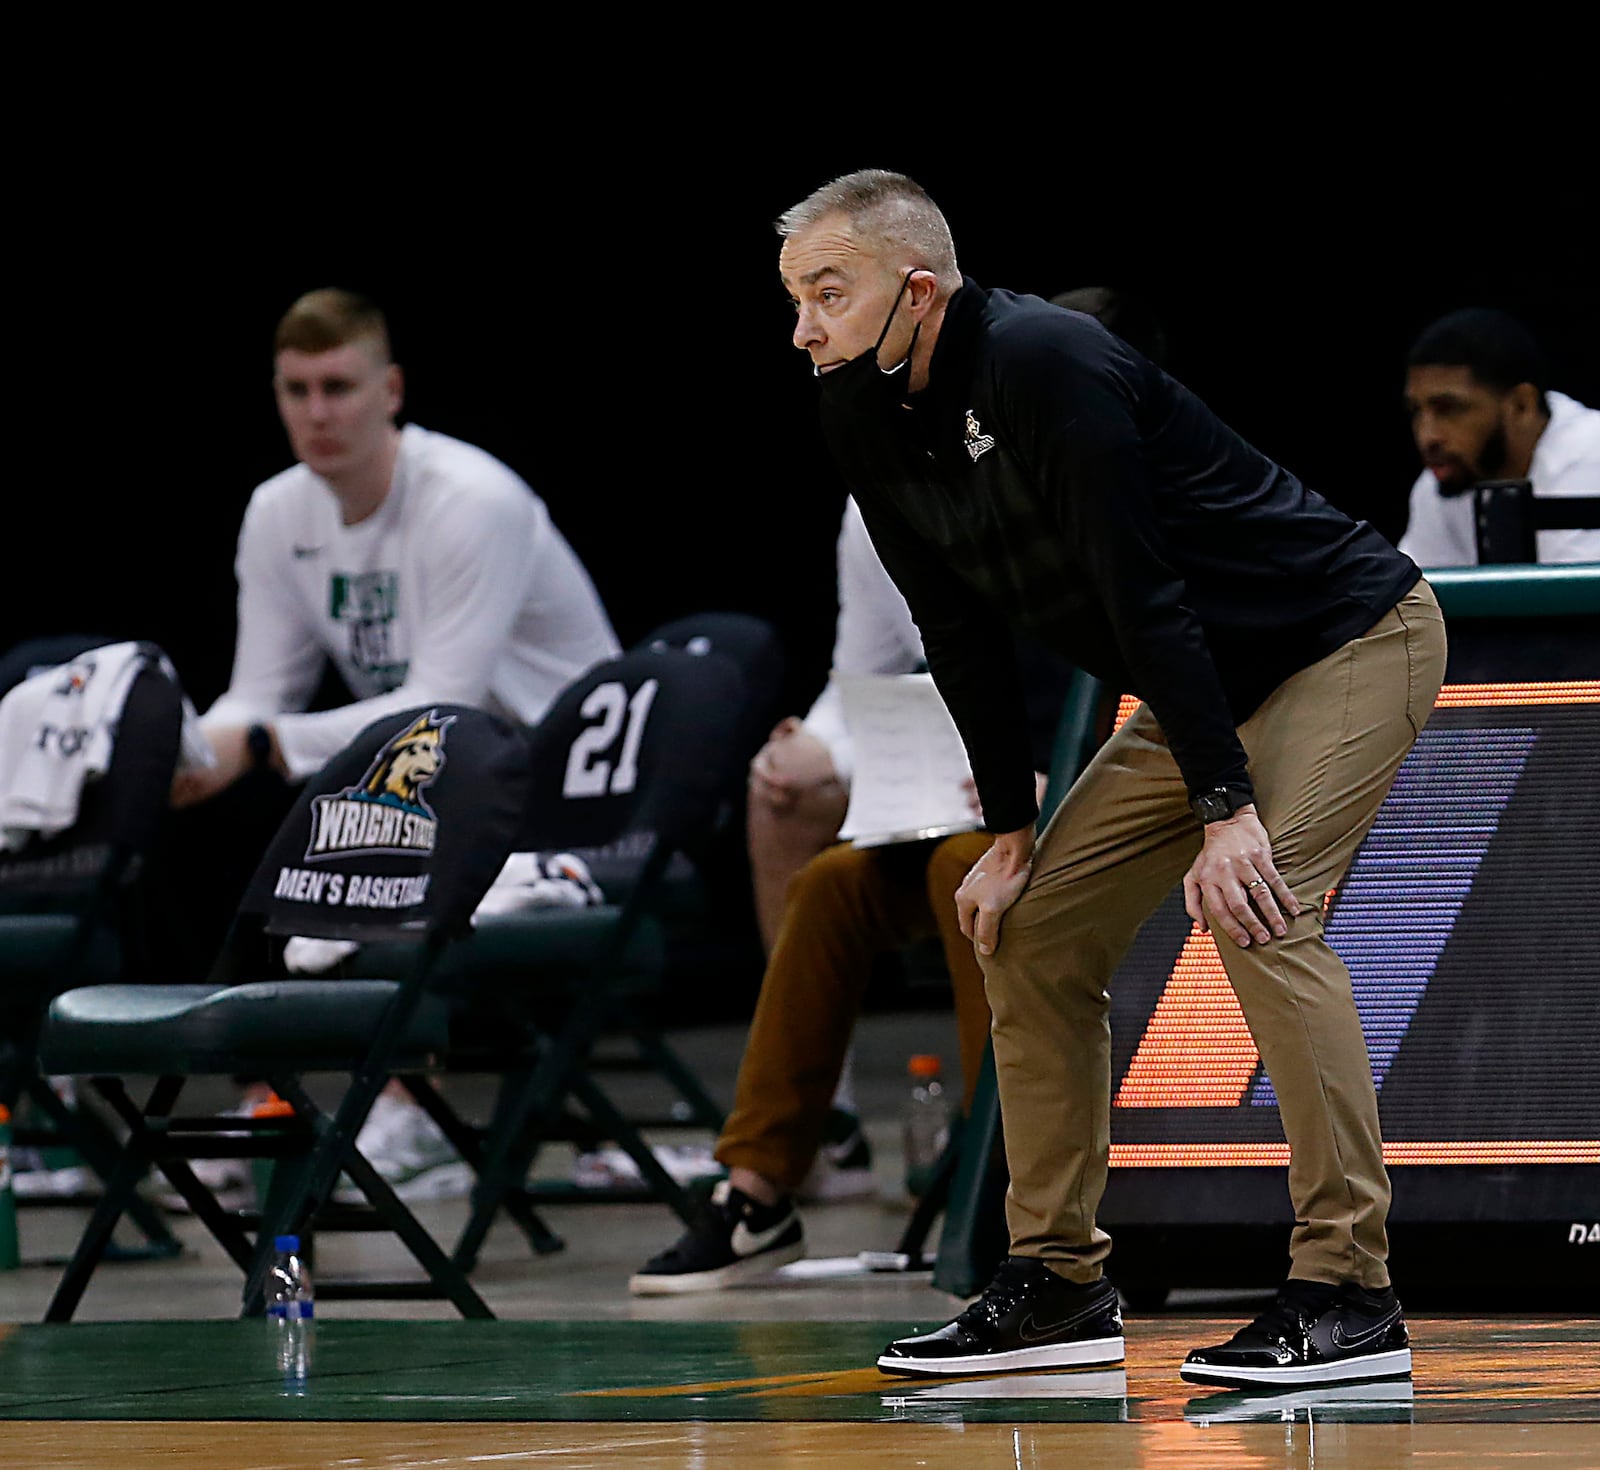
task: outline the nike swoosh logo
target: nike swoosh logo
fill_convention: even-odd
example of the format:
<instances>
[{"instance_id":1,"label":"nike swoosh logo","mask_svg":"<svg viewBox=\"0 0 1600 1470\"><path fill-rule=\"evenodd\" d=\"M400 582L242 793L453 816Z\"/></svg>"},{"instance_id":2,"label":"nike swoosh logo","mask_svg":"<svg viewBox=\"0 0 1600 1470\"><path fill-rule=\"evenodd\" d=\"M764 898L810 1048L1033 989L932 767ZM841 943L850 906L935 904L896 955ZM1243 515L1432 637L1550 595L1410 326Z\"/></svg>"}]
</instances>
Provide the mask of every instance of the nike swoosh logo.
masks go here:
<instances>
[{"instance_id":1,"label":"nike swoosh logo","mask_svg":"<svg viewBox=\"0 0 1600 1470\"><path fill-rule=\"evenodd\" d=\"M1358 1348L1373 1341L1389 1329L1400 1315L1400 1311L1396 1310L1374 1327L1353 1336L1346 1335L1342 1322L1336 1321L1331 1330L1330 1337L1335 1346L1346 1348Z\"/></svg>"},{"instance_id":2,"label":"nike swoosh logo","mask_svg":"<svg viewBox=\"0 0 1600 1470\"><path fill-rule=\"evenodd\" d=\"M292 550L295 559L305 559L320 554L322 546L307 546L293 545Z\"/></svg>"},{"instance_id":3,"label":"nike swoosh logo","mask_svg":"<svg viewBox=\"0 0 1600 1470\"><path fill-rule=\"evenodd\" d=\"M754 1254L772 1245L789 1227L793 1218L790 1214L773 1226L760 1232L752 1232L742 1219L736 1224L730 1239L730 1246L736 1256L744 1257Z\"/></svg>"},{"instance_id":4,"label":"nike swoosh logo","mask_svg":"<svg viewBox=\"0 0 1600 1470\"><path fill-rule=\"evenodd\" d=\"M1039 1324L1030 1312L1018 1325L1016 1334L1023 1342L1040 1342L1094 1315L1100 1308L1096 1307L1083 1310L1060 1321L1052 1324Z\"/></svg>"}]
</instances>

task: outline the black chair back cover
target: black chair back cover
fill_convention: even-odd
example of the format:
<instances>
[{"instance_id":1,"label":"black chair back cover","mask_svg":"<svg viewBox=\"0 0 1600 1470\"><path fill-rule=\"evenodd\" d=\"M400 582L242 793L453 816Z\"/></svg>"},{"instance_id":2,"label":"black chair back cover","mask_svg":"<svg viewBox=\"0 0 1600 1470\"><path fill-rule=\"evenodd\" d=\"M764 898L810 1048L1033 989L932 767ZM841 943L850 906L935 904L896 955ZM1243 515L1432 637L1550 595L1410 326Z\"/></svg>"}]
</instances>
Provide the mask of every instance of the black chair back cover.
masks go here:
<instances>
[{"instance_id":1,"label":"black chair back cover","mask_svg":"<svg viewBox=\"0 0 1600 1470\"><path fill-rule=\"evenodd\" d=\"M753 614L731 611L707 611L675 619L654 629L634 646L640 649L681 648L693 654L717 653L725 656L738 666L745 683L745 710L737 740L747 760L759 750L783 712L780 707L788 665L779 633L772 623Z\"/></svg>"},{"instance_id":2,"label":"black chair back cover","mask_svg":"<svg viewBox=\"0 0 1600 1470\"><path fill-rule=\"evenodd\" d=\"M725 793L731 763L736 760L746 687L739 668L725 655L666 647L634 650L595 667L569 687L531 731L535 752L522 849L601 848L631 834L646 834L672 847L700 835Z\"/></svg>"},{"instance_id":3,"label":"black chair back cover","mask_svg":"<svg viewBox=\"0 0 1600 1470\"><path fill-rule=\"evenodd\" d=\"M528 739L523 729L473 707L434 703L377 719L311 779L280 828L247 888L239 913L260 916L268 933L364 941L464 932L480 899L505 863L526 805L530 771Z\"/></svg>"}]
</instances>

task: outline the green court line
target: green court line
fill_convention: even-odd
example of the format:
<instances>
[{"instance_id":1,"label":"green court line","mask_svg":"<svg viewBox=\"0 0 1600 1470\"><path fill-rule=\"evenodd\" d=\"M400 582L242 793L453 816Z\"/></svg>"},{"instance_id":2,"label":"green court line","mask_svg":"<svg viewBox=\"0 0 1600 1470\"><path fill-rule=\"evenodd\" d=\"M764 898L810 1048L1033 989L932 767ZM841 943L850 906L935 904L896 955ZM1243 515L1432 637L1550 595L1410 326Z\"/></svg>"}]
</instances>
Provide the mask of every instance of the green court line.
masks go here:
<instances>
[{"instance_id":1,"label":"green court line","mask_svg":"<svg viewBox=\"0 0 1600 1470\"><path fill-rule=\"evenodd\" d=\"M1240 1394L1205 1393L1174 1382L1171 1397L1130 1395L1124 1370L1052 1375L1029 1385L997 1378L965 1383L887 1378L870 1367L883 1345L912 1324L873 1322L702 1322L372 1321L344 1319L319 1323L312 1373L303 1393L288 1393L275 1372L271 1324L261 1321L28 1324L0 1337L0 1419L102 1420L566 1421L763 1420L943 1422L1084 1422L1252 1415L1257 1404ZM1544 1422L1596 1420L1600 1411L1571 1384L1568 1397L1487 1397L1465 1402L1419 1389L1408 1403L1368 1392L1317 1407L1318 1419ZM1280 1407L1263 1401L1261 1412L1275 1419Z\"/></svg>"}]
</instances>

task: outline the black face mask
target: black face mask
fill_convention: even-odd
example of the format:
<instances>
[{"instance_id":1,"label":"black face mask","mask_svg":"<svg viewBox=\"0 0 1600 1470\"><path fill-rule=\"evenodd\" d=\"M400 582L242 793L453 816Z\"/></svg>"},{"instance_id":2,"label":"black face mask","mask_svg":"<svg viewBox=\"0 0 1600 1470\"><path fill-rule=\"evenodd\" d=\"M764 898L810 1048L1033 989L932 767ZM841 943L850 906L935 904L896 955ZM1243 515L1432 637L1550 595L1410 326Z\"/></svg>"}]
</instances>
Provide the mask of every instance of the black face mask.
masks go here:
<instances>
[{"instance_id":1,"label":"black face mask","mask_svg":"<svg viewBox=\"0 0 1600 1470\"><path fill-rule=\"evenodd\" d=\"M822 413L829 417L851 417L874 416L901 404L909 393L910 366L920 327L918 323L903 361L892 369L884 370L878 365L878 352L886 338L913 272L907 272L874 347L824 373L813 369L820 382Z\"/></svg>"}]
</instances>

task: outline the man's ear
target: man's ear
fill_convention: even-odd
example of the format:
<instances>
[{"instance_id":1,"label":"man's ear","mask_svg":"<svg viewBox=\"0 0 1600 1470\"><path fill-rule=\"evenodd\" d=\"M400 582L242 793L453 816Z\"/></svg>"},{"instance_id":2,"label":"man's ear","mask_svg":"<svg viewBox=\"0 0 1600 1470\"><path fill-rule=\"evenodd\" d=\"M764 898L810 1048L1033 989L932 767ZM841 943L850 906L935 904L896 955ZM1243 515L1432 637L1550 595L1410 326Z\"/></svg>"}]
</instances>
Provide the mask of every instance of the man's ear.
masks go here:
<instances>
[{"instance_id":1,"label":"man's ear","mask_svg":"<svg viewBox=\"0 0 1600 1470\"><path fill-rule=\"evenodd\" d=\"M1540 405L1540 395L1538 390L1533 384L1525 382L1515 386L1507 396L1508 405L1514 418L1525 421L1538 416Z\"/></svg>"},{"instance_id":2,"label":"man's ear","mask_svg":"<svg viewBox=\"0 0 1600 1470\"><path fill-rule=\"evenodd\" d=\"M386 369L385 380L385 390L389 398L391 417L397 417L403 405L404 397L404 382L402 370L398 364L390 363Z\"/></svg>"},{"instance_id":3,"label":"man's ear","mask_svg":"<svg viewBox=\"0 0 1600 1470\"><path fill-rule=\"evenodd\" d=\"M920 322L932 308L937 296L939 281L934 272L922 268L911 272L906 286L907 304L914 318Z\"/></svg>"}]
</instances>

